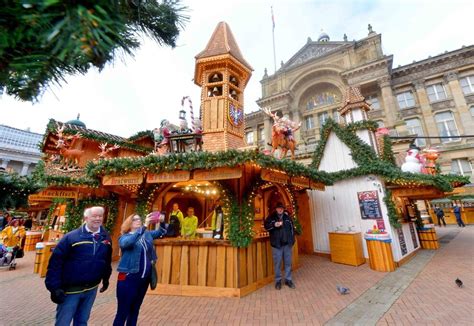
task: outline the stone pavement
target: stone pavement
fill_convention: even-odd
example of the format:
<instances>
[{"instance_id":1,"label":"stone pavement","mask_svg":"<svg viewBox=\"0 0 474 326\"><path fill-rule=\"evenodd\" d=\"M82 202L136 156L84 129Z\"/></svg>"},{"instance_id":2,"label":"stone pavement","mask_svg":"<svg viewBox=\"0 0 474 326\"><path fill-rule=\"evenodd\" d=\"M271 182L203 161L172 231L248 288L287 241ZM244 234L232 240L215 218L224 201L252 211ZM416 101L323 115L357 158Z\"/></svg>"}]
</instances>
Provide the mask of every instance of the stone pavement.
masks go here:
<instances>
[{"instance_id":1,"label":"stone pavement","mask_svg":"<svg viewBox=\"0 0 474 326\"><path fill-rule=\"evenodd\" d=\"M474 322L473 310L474 264L473 260L474 226L463 229L453 240L453 234L459 231L453 227L440 230L440 236L444 235L449 242L436 252L422 251L411 262L399 269L411 274L409 264L418 261L420 265L431 255L435 255L415 278L394 273L381 273L370 270L367 264L355 267L331 263L328 259L310 255L301 257L301 267L294 274L296 291L284 286L280 292L269 285L242 299L226 298L204 298L160 296L146 296L139 318L139 325L206 325L221 324L249 325L254 324L277 325L321 325L329 321L333 322L347 311L351 306L364 298L375 288L375 293L399 289L393 305L383 305L372 302L365 305L366 310L373 311L374 306L384 306L376 311L378 316L363 325L371 325L378 321L380 325L395 324L401 325L426 324L450 325ZM18 261L17 271L0 270L0 325L52 325L54 321L55 306L49 299L49 294L44 287L44 280L32 273L34 256L33 251ZM111 325L116 309L115 293L116 275L114 271L109 290L97 297L89 325ZM342 296L336 293L336 283L351 288L351 294ZM459 276L465 283L464 289L458 289L453 282ZM345 324L357 324L355 314ZM385 300L381 294L375 298L377 302ZM391 290L387 284L396 283ZM377 288L377 284L386 286Z\"/></svg>"}]
</instances>

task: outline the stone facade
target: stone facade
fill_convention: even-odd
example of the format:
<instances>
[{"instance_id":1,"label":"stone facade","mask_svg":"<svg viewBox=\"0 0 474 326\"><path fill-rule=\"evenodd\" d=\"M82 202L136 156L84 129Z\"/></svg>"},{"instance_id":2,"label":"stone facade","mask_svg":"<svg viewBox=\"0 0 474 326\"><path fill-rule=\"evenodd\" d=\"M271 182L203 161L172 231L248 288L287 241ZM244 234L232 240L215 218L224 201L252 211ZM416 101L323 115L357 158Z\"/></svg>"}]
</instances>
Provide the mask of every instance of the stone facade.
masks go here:
<instances>
[{"instance_id":1,"label":"stone facade","mask_svg":"<svg viewBox=\"0 0 474 326\"><path fill-rule=\"evenodd\" d=\"M3 125L0 125L0 167L10 172L16 172L22 175L27 175L31 173L39 160L41 159L41 153L39 149L39 143L41 142L43 135Z\"/></svg>"},{"instance_id":2,"label":"stone facade","mask_svg":"<svg viewBox=\"0 0 474 326\"><path fill-rule=\"evenodd\" d=\"M471 175L474 164L474 138L456 138L457 135L474 135L474 45L464 47L403 66L392 68L393 56L383 54L381 34L370 31L366 38L356 41L331 41L327 38L321 38L317 41L312 41L309 37L305 46L300 50L273 75L264 75L261 81L262 89L262 97L256 102L261 108L269 107L280 115L288 115L290 119L302 123L301 129L295 133L299 142L297 154L298 161L308 163L319 139L320 128L327 118L339 119L337 110L341 105L342 95L348 86L358 86L366 100L373 107L368 116L390 130L392 136L420 135L427 136L454 136L446 139L421 139L416 142L421 147L428 146L437 147L443 153L439 161L443 172L463 172ZM262 112L254 112L246 115L246 138L248 144L266 148L271 136L271 121ZM395 151L403 151L408 147L407 142L396 142Z\"/></svg>"}]
</instances>

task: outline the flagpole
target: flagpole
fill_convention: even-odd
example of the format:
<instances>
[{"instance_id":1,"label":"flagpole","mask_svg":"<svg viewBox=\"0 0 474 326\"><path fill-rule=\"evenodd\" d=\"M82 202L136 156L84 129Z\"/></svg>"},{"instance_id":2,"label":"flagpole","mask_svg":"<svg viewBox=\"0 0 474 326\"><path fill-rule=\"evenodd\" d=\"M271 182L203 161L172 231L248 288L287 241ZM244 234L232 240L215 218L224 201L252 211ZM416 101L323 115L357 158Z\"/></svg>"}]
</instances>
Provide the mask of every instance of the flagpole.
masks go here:
<instances>
[{"instance_id":1,"label":"flagpole","mask_svg":"<svg viewBox=\"0 0 474 326\"><path fill-rule=\"evenodd\" d=\"M275 41L275 24L273 11L273 7L271 5L272 22L273 26L272 29L273 47L274 65L274 71L276 74L276 58Z\"/></svg>"}]
</instances>

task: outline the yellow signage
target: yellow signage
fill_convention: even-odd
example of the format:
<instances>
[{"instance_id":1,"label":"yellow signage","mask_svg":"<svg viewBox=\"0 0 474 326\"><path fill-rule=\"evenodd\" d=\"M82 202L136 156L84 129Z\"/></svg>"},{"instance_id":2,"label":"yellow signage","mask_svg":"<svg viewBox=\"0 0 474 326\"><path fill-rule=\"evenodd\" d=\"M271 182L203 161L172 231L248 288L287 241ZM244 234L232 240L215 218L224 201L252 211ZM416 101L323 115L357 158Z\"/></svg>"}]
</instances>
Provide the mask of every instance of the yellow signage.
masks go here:
<instances>
[{"instance_id":1,"label":"yellow signage","mask_svg":"<svg viewBox=\"0 0 474 326\"><path fill-rule=\"evenodd\" d=\"M158 174L150 173L147 174L146 182L149 183L166 183L177 182L188 181L190 178L190 172L188 171L175 171L173 172L163 172Z\"/></svg>"},{"instance_id":2,"label":"yellow signage","mask_svg":"<svg viewBox=\"0 0 474 326\"><path fill-rule=\"evenodd\" d=\"M52 198L50 197L45 197L34 194L28 196L28 201L32 202L43 201L52 201Z\"/></svg>"},{"instance_id":3,"label":"yellow signage","mask_svg":"<svg viewBox=\"0 0 474 326\"><path fill-rule=\"evenodd\" d=\"M309 187L309 179L308 179L304 177L291 177L290 181L292 185L300 187L307 188Z\"/></svg>"},{"instance_id":4,"label":"yellow signage","mask_svg":"<svg viewBox=\"0 0 474 326\"><path fill-rule=\"evenodd\" d=\"M102 184L105 185L137 185L142 183L143 181L143 174L141 173L134 173L130 174L117 176L111 175L105 175L102 180Z\"/></svg>"},{"instance_id":5,"label":"yellow signage","mask_svg":"<svg viewBox=\"0 0 474 326\"><path fill-rule=\"evenodd\" d=\"M36 196L46 198L76 198L77 196L77 191L72 190L52 189L46 189L34 195Z\"/></svg>"},{"instance_id":6,"label":"yellow signage","mask_svg":"<svg viewBox=\"0 0 474 326\"><path fill-rule=\"evenodd\" d=\"M267 169L262 169L261 174L261 176L262 180L279 183L284 184L288 183L289 179L289 176L284 173Z\"/></svg>"},{"instance_id":7,"label":"yellow signage","mask_svg":"<svg viewBox=\"0 0 474 326\"><path fill-rule=\"evenodd\" d=\"M217 168L209 170L195 170L192 178L196 181L214 180L235 179L242 177L242 170L239 168Z\"/></svg>"}]
</instances>

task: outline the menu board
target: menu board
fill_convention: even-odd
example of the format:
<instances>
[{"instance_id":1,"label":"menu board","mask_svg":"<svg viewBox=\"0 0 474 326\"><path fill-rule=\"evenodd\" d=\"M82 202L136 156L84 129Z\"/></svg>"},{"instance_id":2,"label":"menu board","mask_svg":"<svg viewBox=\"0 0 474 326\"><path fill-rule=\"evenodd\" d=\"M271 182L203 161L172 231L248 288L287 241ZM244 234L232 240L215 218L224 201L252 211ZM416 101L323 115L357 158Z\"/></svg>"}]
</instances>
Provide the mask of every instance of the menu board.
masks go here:
<instances>
[{"instance_id":1,"label":"menu board","mask_svg":"<svg viewBox=\"0 0 474 326\"><path fill-rule=\"evenodd\" d=\"M413 223L410 222L409 225L411 236L413 244L413 245L415 249L418 248L418 242L416 238L415 229Z\"/></svg>"},{"instance_id":2,"label":"menu board","mask_svg":"<svg viewBox=\"0 0 474 326\"><path fill-rule=\"evenodd\" d=\"M397 230L401 252L402 256L406 255L408 251L407 252L407 248L404 235L402 228L398 228L395 230Z\"/></svg>"},{"instance_id":3,"label":"menu board","mask_svg":"<svg viewBox=\"0 0 474 326\"><path fill-rule=\"evenodd\" d=\"M357 192L362 219L381 219L382 215L377 191L366 191L362 192Z\"/></svg>"}]
</instances>

